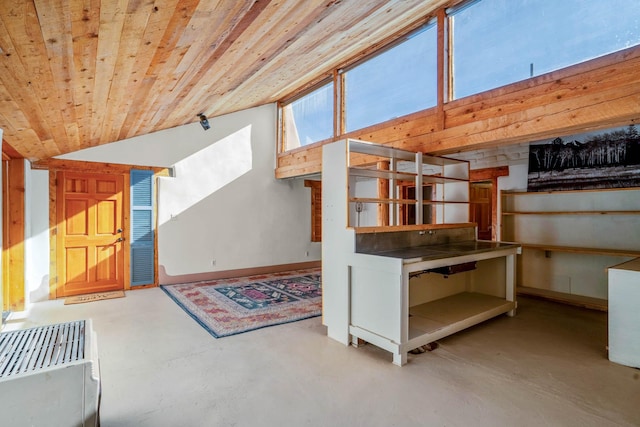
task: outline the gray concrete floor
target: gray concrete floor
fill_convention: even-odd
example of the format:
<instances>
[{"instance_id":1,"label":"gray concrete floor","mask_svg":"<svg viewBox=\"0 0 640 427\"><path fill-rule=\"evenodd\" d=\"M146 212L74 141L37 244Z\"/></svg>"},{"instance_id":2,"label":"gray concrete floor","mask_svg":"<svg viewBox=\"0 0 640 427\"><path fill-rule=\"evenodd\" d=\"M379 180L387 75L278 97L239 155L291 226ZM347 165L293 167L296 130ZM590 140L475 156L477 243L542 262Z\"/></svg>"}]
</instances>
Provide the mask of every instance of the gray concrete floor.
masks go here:
<instances>
[{"instance_id":1,"label":"gray concrete floor","mask_svg":"<svg viewBox=\"0 0 640 427\"><path fill-rule=\"evenodd\" d=\"M607 317L605 313L520 297L518 315L511 319L504 315L439 341L436 351L409 356L409 363L401 368L392 364L390 354L369 344L361 348L347 347L327 338L319 317L219 339L213 338L158 288L128 292L125 298L65 306L62 300L35 303L29 312L13 314L4 331L91 317L97 334L102 384L101 427L122 426L543 426L640 426L640 371L607 361Z\"/></svg>"}]
</instances>

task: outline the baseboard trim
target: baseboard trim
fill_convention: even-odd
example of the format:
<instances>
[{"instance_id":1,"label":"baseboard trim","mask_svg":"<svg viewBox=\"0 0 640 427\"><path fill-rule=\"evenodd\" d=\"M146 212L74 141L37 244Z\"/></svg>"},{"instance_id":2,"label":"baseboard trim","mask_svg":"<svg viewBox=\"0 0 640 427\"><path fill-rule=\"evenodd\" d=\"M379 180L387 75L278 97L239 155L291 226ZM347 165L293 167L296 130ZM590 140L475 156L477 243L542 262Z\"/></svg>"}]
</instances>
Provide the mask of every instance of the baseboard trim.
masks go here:
<instances>
[{"instance_id":1,"label":"baseboard trim","mask_svg":"<svg viewBox=\"0 0 640 427\"><path fill-rule=\"evenodd\" d=\"M180 275L168 275L165 270L164 266L158 266L159 278L159 284L164 285L195 282L227 278L231 278L248 276L281 272L286 271L303 269L321 267L321 261L313 261L298 263L276 265L239 269L200 273Z\"/></svg>"},{"instance_id":2,"label":"baseboard trim","mask_svg":"<svg viewBox=\"0 0 640 427\"><path fill-rule=\"evenodd\" d=\"M566 304L590 309L607 312L608 310L608 301L603 299L560 292L550 290L518 286L516 289L518 295L522 295Z\"/></svg>"}]
</instances>

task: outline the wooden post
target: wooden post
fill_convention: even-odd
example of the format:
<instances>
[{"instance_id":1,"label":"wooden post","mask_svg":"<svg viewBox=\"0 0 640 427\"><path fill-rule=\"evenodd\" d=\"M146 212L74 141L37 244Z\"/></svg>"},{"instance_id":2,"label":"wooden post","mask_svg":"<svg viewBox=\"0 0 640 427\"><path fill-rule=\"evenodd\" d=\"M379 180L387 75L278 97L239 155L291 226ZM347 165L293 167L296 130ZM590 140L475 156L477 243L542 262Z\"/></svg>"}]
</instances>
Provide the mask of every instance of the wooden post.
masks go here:
<instances>
[{"instance_id":1,"label":"wooden post","mask_svg":"<svg viewBox=\"0 0 640 427\"><path fill-rule=\"evenodd\" d=\"M25 168L24 164L25 160L21 159L12 159L7 162L8 168L6 191L5 195L8 199L8 218L4 221L4 225L7 229L6 238L7 236L6 248L8 252L8 274L8 282L4 285L8 287L8 308L13 311L22 311L25 307L24 246L25 214Z\"/></svg>"},{"instance_id":2,"label":"wooden post","mask_svg":"<svg viewBox=\"0 0 640 427\"><path fill-rule=\"evenodd\" d=\"M389 226L389 203L378 203L377 226ZM389 179L378 179L378 199L389 199ZM389 170L390 166L390 161L378 161L377 166L378 170Z\"/></svg>"}]
</instances>

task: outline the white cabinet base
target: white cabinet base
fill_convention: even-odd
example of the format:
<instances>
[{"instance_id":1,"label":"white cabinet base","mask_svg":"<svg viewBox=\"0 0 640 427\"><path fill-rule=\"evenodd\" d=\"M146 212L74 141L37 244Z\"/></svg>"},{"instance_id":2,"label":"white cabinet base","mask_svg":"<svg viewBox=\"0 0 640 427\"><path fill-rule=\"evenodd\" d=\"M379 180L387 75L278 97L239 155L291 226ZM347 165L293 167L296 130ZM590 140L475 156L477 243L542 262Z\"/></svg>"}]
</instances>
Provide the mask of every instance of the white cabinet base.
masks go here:
<instances>
[{"instance_id":1,"label":"white cabinet base","mask_svg":"<svg viewBox=\"0 0 640 427\"><path fill-rule=\"evenodd\" d=\"M608 344L609 361L640 369L640 257L608 269L609 289L608 331L609 333Z\"/></svg>"}]
</instances>

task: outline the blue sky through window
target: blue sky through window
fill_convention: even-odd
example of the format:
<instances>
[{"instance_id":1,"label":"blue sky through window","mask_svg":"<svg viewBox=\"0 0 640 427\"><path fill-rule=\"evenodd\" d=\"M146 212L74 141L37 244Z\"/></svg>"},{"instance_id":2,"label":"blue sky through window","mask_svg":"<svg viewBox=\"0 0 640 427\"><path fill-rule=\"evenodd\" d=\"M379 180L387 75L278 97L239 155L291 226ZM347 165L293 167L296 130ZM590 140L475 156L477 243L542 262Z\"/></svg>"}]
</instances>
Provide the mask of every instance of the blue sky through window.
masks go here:
<instances>
[{"instance_id":1,"label":"blue sky through window","mask_svg":"<svg viewBox=\"0 0 640 427\"><path fill-rule=\"evenodd\" d=\"M437 33L435 24L411 35L409 39L346 72L345 80L346 90L346 131L348 132L434 106L437 102Z\"/></svg>"},{"instance_id":2,"label":"blue sky through window","mask_svg":"<svg viewBox=\"0 0 640 427\"><path fill-rule=\"evenodd\" d=\"M453 63L453 92L456 99L556 70L616 51L640 44L640 0L480 0L469 4L452 13L451 31L453 35L453 45L450 49ZM352 131L437 105L437 71L436 25L430 25L412 34L399 44L346 71L345 76L346 132ZM290 149L333 137L333 84L329 83L290 104L298 137L292 146L288 140L285 149Z\"/></svg>"},{"instance_id":3,"label":"blue sky through window","mask_svg":"<svg viewBox=\"0 0 640 427\"><path fill-rule=\"evenodd\" d=\"M293 102L291 106L300 145L306 145L329 138L333 136L333 90L334 84L330 82L305 96Z\"/></svg>"},{"instance_id":4,"label":"blue sky through window","mask_svg":"<svg viewBox=\"0 0 640 427\"><path fill-rule=\"evenodd\" d=\"M640 0L482 0L462 9L453 15L454 98L459 98L562 68L635 45L640 44Z\"/></svg>"}]
</instances>

